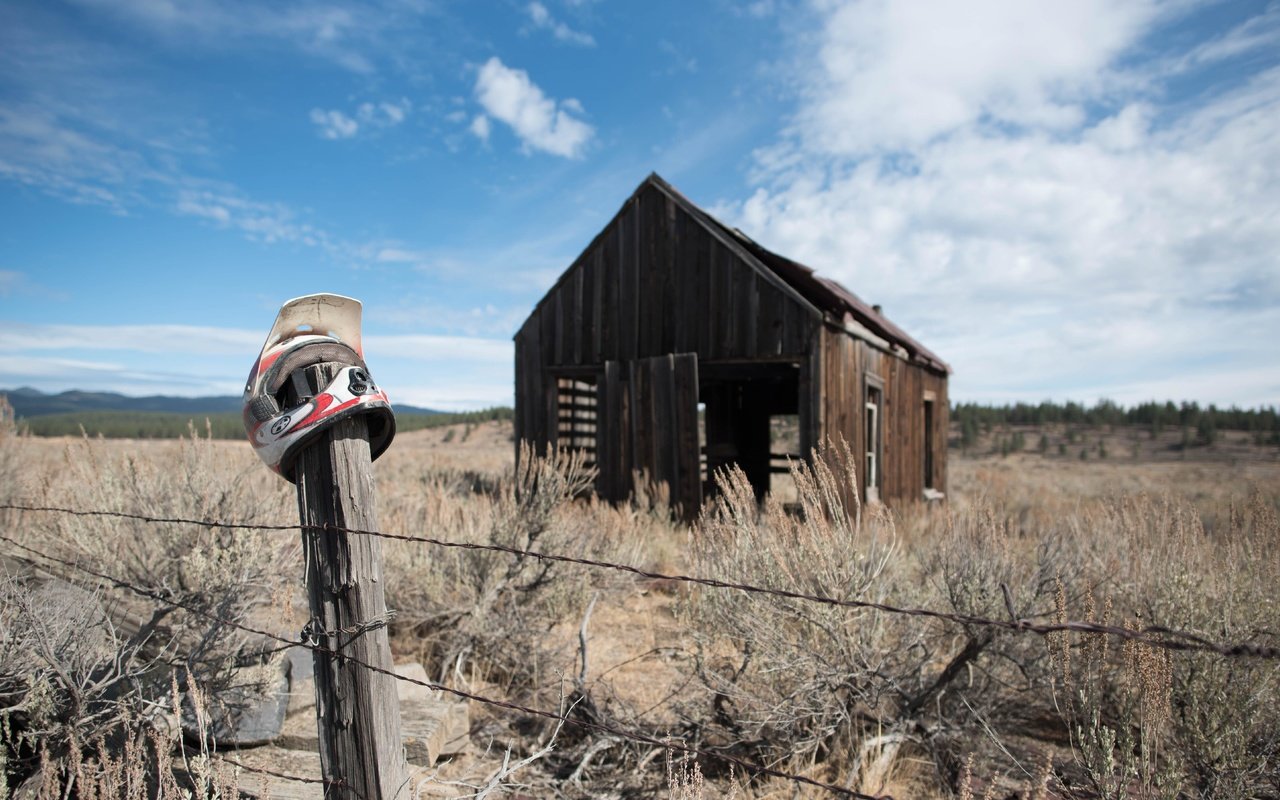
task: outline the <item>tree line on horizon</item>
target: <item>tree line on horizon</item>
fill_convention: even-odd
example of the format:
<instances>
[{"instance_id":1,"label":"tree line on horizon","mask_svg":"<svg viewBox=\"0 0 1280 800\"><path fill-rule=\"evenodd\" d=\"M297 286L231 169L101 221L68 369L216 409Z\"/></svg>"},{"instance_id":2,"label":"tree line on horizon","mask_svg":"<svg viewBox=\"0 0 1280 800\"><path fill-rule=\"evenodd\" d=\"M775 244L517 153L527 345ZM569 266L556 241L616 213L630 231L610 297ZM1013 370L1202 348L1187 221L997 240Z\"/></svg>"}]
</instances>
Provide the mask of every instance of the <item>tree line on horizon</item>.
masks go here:
<instances>
[{"instance_id":1,"label":"tree line on horizon","mask_svg":"<svg viewBox=\"0 0 1280 800\"><path fill-rule=\"evenodd\" d=\"M1280 413L1274 405L1245 409L1235 406L1220 408L1214 404L1203 406L1193 400L1180 403L1149 401L1128 407L1103 398L1091 407L1072 401L1061 403L1046 401L1037 404L1021 403L998 405L959 403L952 406L952 422L960 428L962 446L977 438L979 432L989 432L994 426L1032 426L1061 425L1086 427L1103 426L1135 426L1147 428L1153 438L1170 429L1182 431L1186 442L1190 432L1195 431L1195 440L1201 444L1212 444L1222 429L1252 433L1259 444L1280 444Z\"/></svg>"}]
</instances>

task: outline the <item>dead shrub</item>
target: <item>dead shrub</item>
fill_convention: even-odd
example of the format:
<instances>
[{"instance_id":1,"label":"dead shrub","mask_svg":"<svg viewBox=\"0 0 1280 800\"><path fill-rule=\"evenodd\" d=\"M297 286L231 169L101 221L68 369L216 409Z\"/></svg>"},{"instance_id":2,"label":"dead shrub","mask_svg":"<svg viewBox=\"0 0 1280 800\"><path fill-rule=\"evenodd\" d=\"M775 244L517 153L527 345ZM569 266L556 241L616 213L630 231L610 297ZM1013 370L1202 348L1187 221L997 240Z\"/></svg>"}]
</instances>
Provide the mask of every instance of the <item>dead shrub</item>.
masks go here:
<instances>
[{"instance_id":1,"label":"dead shrub","mask_svg":"<svg viewBox=\"0 0 1280 800\"><path fill-rule=\"evenodd\" d=\"M15 538L40 551L112 575L153 594L196 609L189 611L108 585L103 587L72 568L33 559L28 577L11 579L1 635L5 645L0 673L28 675L22 682L7 681L8 741L11 771L34 770L37 759L75 759L102 742L113 754L120 741L122 719L147 726L165 709L172 669L181 668L185 687L203 686L212 699L229 696L223 691L234 684L242 701L252 701L255 687L263 688L271 669L241 669L258 663L262 643L211 617L235 623L251 622L279 597L290 576L299 575L297 538L256 531L232 531L175 523L152 524L117 518L10 512L3 519ZM26 464L32 479L13 499L23 502L147 515L277 523L289 506L289 494L252 459L228 463L211 440L192 431L191 437L173 445L169 459L143 459L118 442L84 439L68 444L57 462ZM43 755L30 747L32 735L39 735ZM15 442L4 438L0 453Z\"/></svg>"},{"instance_id":2,"label":"dead shrub","mask_svg":"<svg viewBox=\"0 0 1280 800\"><path fill-rule=\"evenodd\" d=\"M1026 718L1026 696L1048 689L1048 658L1042 641L981 626L723 590L699 590L688 607L689 624L700 649L699 674L714 700L698 717L710 737L753 750L759 758L796 764L825 761L829 779L869 792L881 791L903 746L932 753L943 771L958 767L961 743L985 727ZM1011 523L989 507L939 517L911 535L912 548L905 549L894 517L881 506L848 510L841 501L856 484L851 453L830 447L815 454L812 465L792 464L801 512L791 516L768 497L760 508L743 473L734 470L719 477L720 497L691 537L695 572L730 581L842 600L926 608L997 619L1032 618L1051 611L1055 575L1074 569L1074 558L1056 536L1035 544L1019 540Z\"/></svg>"},{"instance_id":3,"label":"dead shrub","mask_svg":"<svg viewBox=\"0 0 1280 800\"><path fill-rule=\"evenodd\" d=\"M396 633L414 635L423 662L439 665L441 679L484 680L512 689L528 690L560 681L558 674L570 662L568 652L549 641L552 627L582 611L592 587L609 578L569 564L487 550L427 547L415 542L389 542L386 550L389 604L397 608ZM595 478L577 451L538 455L526 447L517 466L499 479L492 494L460 493L452 483L427 475L416 498L402 498L390 516L410 531L455 542L487 544L580 557L618 556L617 538L594 522L610 512L594 501L576 500Z\"/></svg>"}]
</instances>

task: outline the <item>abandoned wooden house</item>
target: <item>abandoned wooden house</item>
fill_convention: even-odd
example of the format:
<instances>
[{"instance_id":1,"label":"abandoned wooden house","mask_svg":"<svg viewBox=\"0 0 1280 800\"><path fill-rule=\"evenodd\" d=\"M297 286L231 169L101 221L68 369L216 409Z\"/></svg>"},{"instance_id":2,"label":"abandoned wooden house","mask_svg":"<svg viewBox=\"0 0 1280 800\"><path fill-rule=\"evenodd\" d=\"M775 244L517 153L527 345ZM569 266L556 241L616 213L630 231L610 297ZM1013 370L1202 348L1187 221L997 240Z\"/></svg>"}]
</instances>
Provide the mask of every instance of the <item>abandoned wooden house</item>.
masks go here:
<instances>
[{"instance_id":1,"label":"abandoned wooden house","mask_svg":"<svg viewBox=\"0 0 1280 800\"><path fill-rule=\"evenodd\" d=\"M945 491L949 366L845 288L802 265L770 251L707 214L656 175L649 176L544 297L515 336L515 436L538 447L579 448L598 469L596 493L614 501L629 497L637 471L668 485L672 502L692 517L714 487L715 470L736 462L760 497L786 479L786 459L806 457L819 442L845 440L856 455L859 499L893 503L938 496ZM786 448L774 435L786 422L799 431Z\"/></svg>"}]
</instances>

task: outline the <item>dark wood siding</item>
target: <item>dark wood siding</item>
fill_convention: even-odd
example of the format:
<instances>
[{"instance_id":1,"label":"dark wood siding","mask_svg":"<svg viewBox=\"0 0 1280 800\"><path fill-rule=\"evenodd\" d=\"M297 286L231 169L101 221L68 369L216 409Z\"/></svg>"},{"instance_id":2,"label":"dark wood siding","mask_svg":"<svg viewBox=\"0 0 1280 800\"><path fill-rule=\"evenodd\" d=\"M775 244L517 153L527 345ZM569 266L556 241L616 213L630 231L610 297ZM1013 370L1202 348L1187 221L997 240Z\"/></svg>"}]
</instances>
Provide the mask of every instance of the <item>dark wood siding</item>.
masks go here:
<instances>
[{"instance_id":1,"label":"dark wood siding","mask_svg":"<svg viewBox=\"0 0 1280 800\"><path fill-rule=\"evenodd\" d=\"M865 468L866 436L864 418L868 377L879 378L883 385L881 413L880 498L886 502L923 499L926 434L922 425L926 392L935 400L931 443L934 488L946 492L946 447L948 416L947 378L924 366L911 363L829 325L821 334L822 435L837 443L843 438L857 459L859 500L865 502Z\"/></svg>"},{"instance_id":2,"label":"dark wood siding","mask_svg":"<svg viewBox=\"0 0 1280 800\"><path fill-rule=\"evenodd\" d=\"M538 304L522 332L520 345L536 351L536 362L543 367L599 365L608 360L631 360L673 353L695 353L701 361L803 357L820 319L816 311L778 279L763 272L652 186L634 196ZM540 342L525 334L532 326L541 332ZM532 366L532 357L521 365Z\"/></svg>"}]
</instances>

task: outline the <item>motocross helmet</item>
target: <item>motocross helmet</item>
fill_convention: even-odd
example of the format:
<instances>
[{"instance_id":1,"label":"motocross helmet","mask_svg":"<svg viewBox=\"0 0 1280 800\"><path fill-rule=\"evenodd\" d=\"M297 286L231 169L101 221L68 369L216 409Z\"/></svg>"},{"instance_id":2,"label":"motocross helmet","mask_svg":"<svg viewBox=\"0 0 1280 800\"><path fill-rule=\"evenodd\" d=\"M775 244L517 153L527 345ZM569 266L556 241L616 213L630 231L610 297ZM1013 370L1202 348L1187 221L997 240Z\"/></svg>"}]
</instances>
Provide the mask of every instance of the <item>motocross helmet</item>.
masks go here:
<instances>
[{"instance_id":1,"label":"motocross helmet","mask_svg":"<svg viewBox=\"0 0 1280 800\"><path fill-rule=\"evenodd\" d=\"M243 420L251 446L268 467L295 483L294 465L301 450L338 421L358 414L368 415L371 459L377 459L388 447L395 434L395 418L386 393L373 382L363 359L360 333L362 304L355 299L329 294L314 294L290 300L283 305L245 384ZM317 392L311 389L301 369L324 362L337 362L345 365L329 384Z\"/></svg>"}]
</instances>

